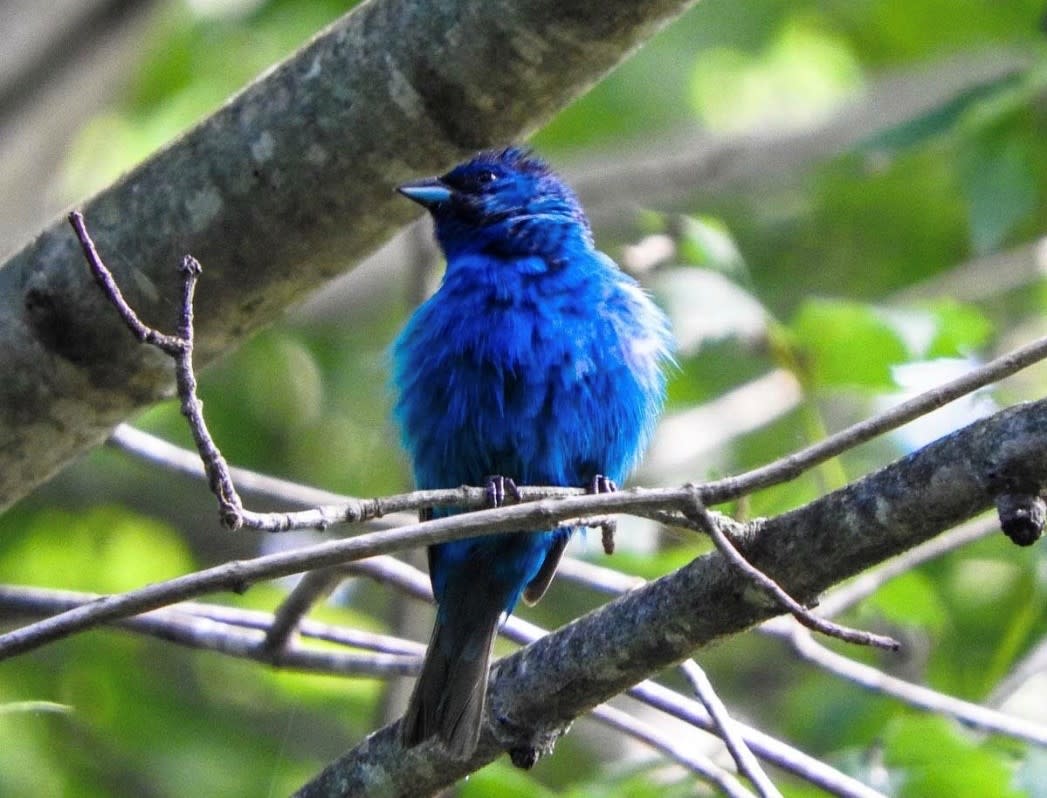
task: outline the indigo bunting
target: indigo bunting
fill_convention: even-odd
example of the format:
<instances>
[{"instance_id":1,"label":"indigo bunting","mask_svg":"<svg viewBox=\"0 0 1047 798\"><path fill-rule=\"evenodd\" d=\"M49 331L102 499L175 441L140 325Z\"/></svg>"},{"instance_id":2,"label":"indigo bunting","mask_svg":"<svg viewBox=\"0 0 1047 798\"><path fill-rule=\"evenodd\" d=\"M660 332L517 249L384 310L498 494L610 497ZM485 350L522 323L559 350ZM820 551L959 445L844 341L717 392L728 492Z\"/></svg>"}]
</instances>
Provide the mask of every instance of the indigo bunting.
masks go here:
<instances>
[{"instance_id":1,"label":"indigo bunting","mask_svg":"<svg viewBox=\"0 0 1047 798\"><path fill-rule=\"evenodd\" d=\"M393 382L398 395L394 411L419 489L451 488L508 479L523 484L596 487L622 481L637 462L652 433L664 401L665 365L671 360L672 340L667 319L632 278L594 247L590 226L575 195L542 161L523 148L485 151L440 177L406 183L397 190L430 211L447 267L439 290L412 315L393 347ZM400 729L405 747L437 735L451 755L466 759L477 747L483 716L492 641L503 614L511 613L521 597L533 604L548 588L572 529L482 536L430 546L427 560L438 613L425 661ZM454 510L436 508L434 515L447 515Z\"/></svg>"}]
</instances>

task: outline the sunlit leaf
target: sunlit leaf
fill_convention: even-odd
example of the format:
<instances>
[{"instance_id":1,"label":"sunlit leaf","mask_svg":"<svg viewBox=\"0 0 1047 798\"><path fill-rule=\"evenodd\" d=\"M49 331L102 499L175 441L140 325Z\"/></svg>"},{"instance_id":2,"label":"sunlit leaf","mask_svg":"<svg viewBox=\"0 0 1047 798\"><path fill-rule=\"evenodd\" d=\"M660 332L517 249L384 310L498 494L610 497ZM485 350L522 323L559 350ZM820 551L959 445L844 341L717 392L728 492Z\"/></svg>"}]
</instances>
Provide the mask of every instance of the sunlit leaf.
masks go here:
<instances>
[{"instance_id":1,"label":"sunlit leaf","mask_svg":"<svg viewBox=\"0 0 1047 798\"><path fill-rule=\"evenodd\" d=\"M972 738L965 736L953 722L941 717L925 715L914 715L897 718L890 724L884 737L885 757L888 764L904 772L904 779L899 794L903 798L922 796L949 796L953 798L1017 798L1022 794L1012 786L1013 776L1009 764L1002 755L975 743Z\"/></svg>"},{"instance_id":2,"label":"sunlit leaf","mask_svg":"<svg viewBox=\"0 0 1047 798\"><path fill-rule=\"evenodd\" d=\"M853 302L819 299L806 301L789 327L794 334L812 385L820 387L860 387L882 389L894 386L890 367L907 360L909 353L898 328L871 306Z\"/></svg>"},{"instance_id":3,"label":"sunlit leaf","mask_svg":"<svg viewBox=\"0 0 1047 798\"><path fill-rule=\"evenodd\" d=\"M1018 224L1026 219L1036 206L1039 190L1036 183L1028 149L1023 141L1011 137L992 135L976 140L969 146L961 163L961 171L966 198L968 203L971 241L976 252L984 254L995 250Z\"/></svg>"},{"instance_id":4,"label":"sunlit leaf","mask_svg":"<svg viewBox=\"0 0 1047 798\"><path fill-rule=\"evenodd\" d=\"M167 525L121 508L100 506L73 513L57 510L40 513L16 544L5 550L0 547L0 578L16 583L100 592L119 592L183 574L192 569L192 561L184 544Z\"/></svg>"}]
</instances>

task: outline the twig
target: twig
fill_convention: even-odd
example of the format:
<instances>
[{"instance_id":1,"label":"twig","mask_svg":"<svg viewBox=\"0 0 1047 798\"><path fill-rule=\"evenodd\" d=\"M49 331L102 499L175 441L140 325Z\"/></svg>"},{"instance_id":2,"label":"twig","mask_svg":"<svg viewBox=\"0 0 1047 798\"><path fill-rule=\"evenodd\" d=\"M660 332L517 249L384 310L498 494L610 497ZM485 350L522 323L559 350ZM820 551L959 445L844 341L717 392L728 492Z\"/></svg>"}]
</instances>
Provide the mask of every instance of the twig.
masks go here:
<instances>
[{"instance_id":1,"label":"twig","mask_svg":"<svg viewBox=\"0 0 1047 798\"><path fill-rule=\"evenodd\" d=\"M179 329L182 337L166 336L144 325L127 304L111 275L102 262L85 228L82 215L74 210L70 218L96 280L137 338L157 347L176 360L176 373L183 411L189 422L213 491L218 499L223 522L234 528L242 524L261 530L278 531L301 528L325 529L333 523L360 520L367 517L380 517L386 509L377 499L370 508L322 507L302 513L251 513L245 510L234 488L227 464L215 446L202 416L202 404L195 394L195 379L192 373L192 296L200 266L188 255L181 264L185 277ZM870 419L852 426L813 445L763 467L732 477L695 487L704 505L717 504L792 479L824 461L990 383L997 381L1047 357L1047 337L1043 337L937 388L930 390ZM577 495L577 489L561 489L559 495ZM521 490L521 499L529 497Z\"/></svg>"},{"instance_id":2,"label":"twig","mask_svg":"<svg viewBox=\"0 0 1047 798\"><path fill-rule=\"evenodd\" d=\"M735 762L739 771L747 777L757 790L761 798L781 798L781 794L768 777L744 741L735 722L720 699L704 671L692 658L681 663L681 669L695 693L708 712L716 727L718 736L722 739Z\"/></svg>"},{"instance_id":3,"label":"twig","mask_svg":"<svg viewBox=\"0 0 1047 798\"><path fill-rule=\"evenodd\" d=\"M825 461L984 386L1000 380L1047 358L1047 336L1008 353L956 379L917 396L885 412L847 428L819 442L759 468L738 475L693 486L686 491L696 491L705 506L720 504L762 489L789 481ZM416 510L426 506L451 506L473 509L485 507L486 498L482 487L465 487L451 490L421 491L376 499L347 500L345 505L333 503L300 513L244 514L244 525L269 531L317 528L323 530L336 523L353 523L381 517L387 513ZM611 512L630 512L654 518L668 524L690 526L682 516L671 513L686 504L682 488L645 492L654 501L630 505L622 510L618 497L631 492L622 490L616 494L595 494L579 515L595 515ZM579 488L519 486L522 502L544 499L584 496L586 491ZM114 442L126 450L155 461L162 459L146 452L142 436L147 434L136 430L134 439L117 431ZM659 507L658 497L665 498Z\"/></svg>"},{"instance_id":4,"label":"twig","mask_svg":"<svg viewBox=\"0 0 1047 798\"><path fill-rule=\"evenodd\" d=\"M268 614L214 605L201 605L187 602L119 621L117 626L123 630L160 638L180 645L274 665L281 668L346 676L373 676L414 675L419 669L424 646L410 641L395 641L402 653L379 656L303 648L290 643L274 659L267 649L261 629L274 627L274 617ZM639 739L720 787L729 795L749 796L736 779L708 760L685 750L665 735L619 711L599 706L593 713L599 721ZM47 614L62 608L84 605L98 599L93 594L0 585L0 606L6 614ZM1 707L0 711L36 711L61 705L43 706L44 702L25 702ZM390 638L381 635L383 648L389 647ZM410 569L424 584L425 578L418 570ZM411 579L409 583L415 588L419 580ZM382 569L372 569L371 573L376 576Z\"/></svg>"},{"instance_id":5,"label":"twig","mask_svg":"<svg viewBox=\"0 0 1047 798\"><path fill-rule=\"evenodd\" d=\"M1047 357L1047 335L995 359L955 379L910 399L878 415L847 428L801 450L759 468L738 475L697 486L703 504L714 505L768 487L792 480L808 470L850 449L892 430L985 386L1021 371Z\"/></svg>"},{"instance_id":6,"label":"twig","mask_svg":"<svg viewBox=\"0 0 1047 798\"><path fill-rule=\"evenodd\" d=\"M154 346L173 358L179 356L191 344L176 336L165 335L145 325L126 301L118 285L109 270L104 265L93 241L87 232L82 212L74 211L69 214L68 219L76 234L92 274L103 293L117 311L133 335L141 342ZM186 269L186 284L195 283L195 278L198 273Z\"/></svg>"},{"instance_id":7,"label":"twig","mask_svg":"<svg viewBox=\"0 0 1047 798\"><path fill-rule=\"evenodd\" d=\"M585 502L597 497L579 496L563 500L562 507L539 502L524 506L510 506L439 519L267 555L248 560L234 561L120 594L104 597L86 606L76 608L39 622L0 635L0 659L10 657L91 627L215 591L231 589L240 592L256 581L299 573L316 568L342 564L404 549L484 534L501 534L528 528L532 522L519 520L525 515L533 516L535 528L549 528L558 509L573 509L572 502Z\"/></svg>"},{"instance_id":8,"label":"twig","mask_svg":"<svg viewBox=\"0 0 1047 798\"><path fill-rule=\"evenodd\" d=\"M423 498L414 499L415 494L389 497L369 501L272 476L238 466L229 466L230 473L239 492L294 506L312 508L328 505L353 508L344 511L350 520L360 523L370 523L373 528L389 528L416 521L418 508ZM197 451L179 446L128 424L119 424L107 441L108 445L164 470L206 481L206 473ZM463 506L472 501L471 494L456 490L456 500Z\"/></svg>"},{"instance_id":9,"label":"twig","mask_svg":"<svg viewBox=\"0 0 1047 798\"><path fill-rule=\"evenodd\" d=\"M818 643L808 631L794 624L790 632L786 632L786 637L802 658L842 678L876 693L892 697L914 707L953 717L968 726L984 731L1002 734L1041 746L1047 746L1047 727L943 694L935 690L900 679L836 653Z\"/></svg>"},{"instance_id":10,"label":"twig","mask_svg":"<svg viewBox=\"0 0 1047 798\"><path fill-rule=\"evenodd\" d=\"M81 212L73 211L69 217L94 277L105 295L138 340L155 347L174 360L178 395L212 491L218 500L221 522L231 530L246 526L254 529L276 532L307 528L324 529L335 523L381 517L391 509L378 499L341 506L323 506L296 513L258 513L246 511L233 483L228 464L215 444L203 416L203 404L197 394L197 384L193 368L193 297L201 269L200 263L188 255L182 260L183 288L177 336L166 335L144 324L125 300L114 278L101 259L87 230ZM456 503L466 499L473 506L486 506L488 498L481 488L482 503L475 504L474 492L465 488L450 492ZM420 499L421 491L410 496L412 504ZM546 496L559 492L545 490L539 495ZM574 491L559 489L565 495L574 495ZM514 491L521 500L525 495Z\"/></svg>"},{"instance_id":11,"label":"twig","mask_svg":"<svg viewBox=\"0 0 1047 798\"><path fill-rule=\"evenodd\" d=\"M256 626L257 618L251 613L218 607L202 608L198 605L175 605L117 621L118 628L155 637L187 647L215 652L294 670L344 675L385 677L415 674L420 666L421 647L402 641L400 653L364 653L314 648L291 644L274 657L264 647L264 632ZM59 608L83 608L102 598L94 594L0 585L0 605L7 614L47 614ZM345 643L345 635L322 635L325 640L340 636ZM272 616L264 614L268 623L272 623Z\"/></svg>"},{"instance_id":12,"label":"twig","mask_svg":"<svg viewBox=\"0 0 1047 798\"><path fill-rule=\"evenodd\" d=\"M609 705L604 704L595 707L590 714L601 722L644 742L718 787L723 793L731 798L754 798L752 793L741 784L734 776L718 766L707 757L699 755L687 749L669 735L625 712Z\"/></svg>"},{"instance_id":13,"label":"twig","mask_svg":"<svg viewBox=\"0 0 1047 798\"><path fill-rule=\"evenodd\" d=\"M288 646L301 622L315 604L327 597L344 577L344 568L331 567L314 570L307 573L303 577L280 604L273 616L273 622L266 632L264 647L273 656Z\"/></svg>"},{"instance_id":14,"label":"twig","mask_svg":"<svg viewBox=\"0 0 1047 798\"><path fill-rule=\"evenodd\" d=\"M694 486L684 488L653 491L636 488L609 494L570 496L455 515L387 531L377 532L226 564L125 593L0 636L0 658L8 657L98 624L222 589L245 589L250 583L405 549L484 534L543 529L597 512L642 512L668 508L681 510L694 507ZM868 565L936 534L951 520L956 523L971 511L971 499L976 493L979 502L991 502L991 486L984 481L986 464L1018 470L1043 468L1042 425L1038 420L1047 407L1043 400L1002 411L921 449L908 457L787 515L763 521L763 529L780 526L794 536L799 522L809 513L811 522L824 525L826 511L859 513L853 519L870 530L902 513L909 521L902 534L848 556L847 569ZM935 493L933 516L914 517L910 511L918 505L927 510L927 495L899 493L875 518L866 518L854 503L857 496L882 489L900 490L908 474L919 473L928 476L941 472L943 458L949 462L949 475L962 485L963 499ZM689 567L665 578L688 580L693 570ZM814 582L828 587L829 574L813 572ZM1002 435L1010 442L1004 454L996 443Z\"/></svg>"},{"instance_id":15,"label":"twig","mask_svg":"<svg viewBox=\"0 0 1047 798\"><path fill-rule=\"evenodd\" d=\"M954 716L969 725L1039 743L1047 732L1043 727L977 705L955 699L936 691L900 680L836 654L818 643L789 616L770 619L759 626L760 632L792 642L797 639L804 645L803 658L849 680L854 672L860 674L863 685L925 710L935 711ZM819 605L819 611L832 615L838 614L874 592L889 580L941 555L981 538L996 530L995 517L987 514L931 540L827 593ZM622 593L644 582L639 577L629 577L607 568L565 558L561 568L567 565L567 576L577 582L609 594ZM1047 644L1040 647L1039 664L1047 663ZM846 666L842 671L835 666L843 662Z\"/></svg>"},{"instance_id":16,"label":"twig","mask_svg":"<svg viewBox=\"0 0 1047 798\"><path fill-rule=\"evenodd\" d=\"M759 730L736 721L737 729L750 749L764 760L802 779L834 796L845 798L886 798L883 794L818 759ZM687 698L653 681L645 680L627 691L630 696L683 721L710 732L715 732L713 721L699 702Z\"/></svg>"},{"instance_id":17,"label":"twig","mask_svg":"<svg viewBox=\"0 0 1047 798\"><path fill-rule=\"evenodd\" d=\"M751 750L767 761L833 794L845 798L884 798L883 795L815 758L809 756L789 745L745 724L734 721L738 733ZM629 695L711 734L716 734L716 724L705 708L697 702L646 679L627 691ZM383 556L360 561L349 566L354 571L366 574L419 600L432 601L432 596L428 578L421 571L393 557ZM522 645L527 645L547 635L549 631L515 616L509 616L499 631L501 635ZM615 581L604 574L599 577L606 590L612 591ZM629 584L624 586L622 592L635 587L644 581L631 577ZM586 564L574 560L572 567ZM575 574L585 573L586 569L581 567ZM597 569L606 573L610 569Z\"/></svg>"},{"instance_id":18,"label":"twig","mask_svg":"<svg viewBox=\"0 0 1047 798\"><path fill-rule=\"evenodd\" d=\"M142 342L154 346L174 360L178 394L181 400L181 410L188 423L205 468L211 490L218 499L222 521L228 528L235 529L242 525L243 505L233 485L226 462L214 442L206 426L202 412L203 406L196 393L197 386L192 362L194 338L193 325L193 300L196 284L201 272L201 265L191 256L187 255L183 258L180 269L183 276L183 291L176 336L165 335L145 325L127 303L113 277L102 261L92 240L86 229L82 213L74 210L68 217L74 229L96 281L132 333Z\"/></svg>"},{"instance_id":19,"label":"twig","mask_svg":"<svg viewBox=\"0 0 1047 798\"><path fill-rule=\"evenodd\" d=\"M776 581L748 562L714 520L705 507L696 501L693 510L693 516L723 556L735 567L789 612L804 626L832 637L856 644L871 646L888 650L899 650L900 644L892 638L840 625L815 615L789 595Z\"/></svg>"},{"instance_id":20,"label":"twig","mask_svg":"<svg viewBox=\"0 0 1047 798\"><path fill-rule=\"evenodd\" d=\"M627 574L617 570L600 566L574 557L564 556L557 571L557 579L565 579L597 592L612 596L616 596L645 584L647 580L641 577Z\"/></svg>"},{"instance_id":21,"label":"twig","mask_svg":"<svg viewBox=\"0 0 1047 798\"><path fill-rule=\"evenodd\" d=\"M367 631L307 619L303 619L296 628L301 637L374 652L421 657L426 650L423 644L390 635ZM172 606L193 616L210 619L234 626L267 631L273 624L274 614L207 603L182 602Z\"/></svg>"},{"instance_id":22,"label":"twig","mask_svg":"<svg viewBox=\"0 0 1047 798\"><path fill-rule=\"evenodd\" d=\"M273 531L325 528L340 523L372 523L375 527L388 528L416 522L418 510L427 507L442 506L473 510L489 507L484 487L463 486L451 489L424 490L367 499L335 493L232 465L229 470L240 490L279 502L312 508L302 512L262 514L245 511L245 526ZM164 469L198 479L206 478L199 454L193 450L178 446L151 434L122 423L111 434L108 443L119 450ZM527 486L519 488L522 503L550 499L592 495L584 489L556 486ZM598 526L606 520L606 515L594 514L576 519L576 526ZM264 520L257 525L252 521L256 517ZM268 520L279 519L279 525Z\"/></svg>"}]
</instances>

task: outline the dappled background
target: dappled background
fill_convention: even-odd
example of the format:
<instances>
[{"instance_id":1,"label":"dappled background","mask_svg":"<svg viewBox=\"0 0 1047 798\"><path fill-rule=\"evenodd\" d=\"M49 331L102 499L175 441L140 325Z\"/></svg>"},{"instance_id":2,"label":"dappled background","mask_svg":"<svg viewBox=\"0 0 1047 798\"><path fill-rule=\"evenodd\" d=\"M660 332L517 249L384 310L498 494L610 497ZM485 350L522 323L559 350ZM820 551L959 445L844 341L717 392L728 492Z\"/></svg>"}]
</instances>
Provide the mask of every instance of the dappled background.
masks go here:
<instances>
[{"instance_id":1,"label":"dappled background","mask_svg":"<svg viewBox=\"0 0 1047 798\"><path fill-rule=\"evenodd\" d=\"M531 143L578 187L602 248L640 278L671 314L681 347L665 422L636 484L673 485L738 472L770 461L1047 331L1047 37L1042 2L704 0L535 136ZM402 708L404 685L290 673L113 631L88 633L0 664L0 796L285 795ZM196 0L23 2L0 8L6 43L0 54L0 253L11 254L48 221L171 139L353 4L322 0ZM371 497L410 489L409 472L389 420L386 349L411 308L438 281L441 265L422 222L202 375L201 391L213 433L231 463L343 493ZM913 710L800 662L781 641L749 632L697 656L733 713L893 795L1047 796L1047 752L1024 743L970 734L953 721ZM92 453L0 518L0 581L97 592L118 591L306 540L223 531L206 487L109 449ZM951 695L999 705L1047 724L1047 563L1042 546L1019 550L998 533L899 577L850 614L851 622L900 637L903 655L846 650L848 654ZM532 773L499 760L457 788L460 795L692 796L696 782L642 745L583 720ZM1046 394L1047 372L1042 365L729 509L743 519L791 509L993 409ZM594 533L573 545L572 554L646 578L663 574L710 548L695 535L625 519L614 558L606 558ZM355 579L316 615L338 623L425 639L430 610L374 583ZM599 604L606 598L562 580L525 617L551 628ZM135 423L174 442L190 443L174 402L150 410ZM289 585L268 583L220 601L271 611ZM717 745L683 726L671 732L712 753ZM775 775L786 795L814 794L810 788Z\"/></svg>"}]
</instances>

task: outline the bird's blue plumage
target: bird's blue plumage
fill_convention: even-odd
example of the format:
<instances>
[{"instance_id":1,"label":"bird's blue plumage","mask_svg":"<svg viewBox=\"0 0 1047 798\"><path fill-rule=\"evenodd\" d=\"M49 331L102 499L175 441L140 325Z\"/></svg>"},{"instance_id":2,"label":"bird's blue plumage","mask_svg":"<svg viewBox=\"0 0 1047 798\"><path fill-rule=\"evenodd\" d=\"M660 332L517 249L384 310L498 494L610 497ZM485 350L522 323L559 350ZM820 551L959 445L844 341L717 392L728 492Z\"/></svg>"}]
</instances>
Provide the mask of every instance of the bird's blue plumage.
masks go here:
<instances>
[{"instance_id":1,"label":"bird's blue plumage","mask_svg":"<svg viewBox=\"0 0 1047 798\"><path fill-rule=\"evenodd\" d=\"M634 281L594 247L588 223L575 196L544 163L523 150L513 148L482 153L443 176L407 184L399 190L429 209L448 266L440 289L414 313L394 345L395 414L420 489L484 484L492 474L510 478L519 484L589 486L600 475L619 482L625 479L647 444L664 400L664 367L673 348L667 320ZM407 745L438 734L451 752L465 757L475 748L482 716L491 639L503 613L511 611L547 561L554 569L569 530L478 537L436 545L429 550L430 575L438 606L436 630L402 730Z\"/></svg>"}]
</instances>

